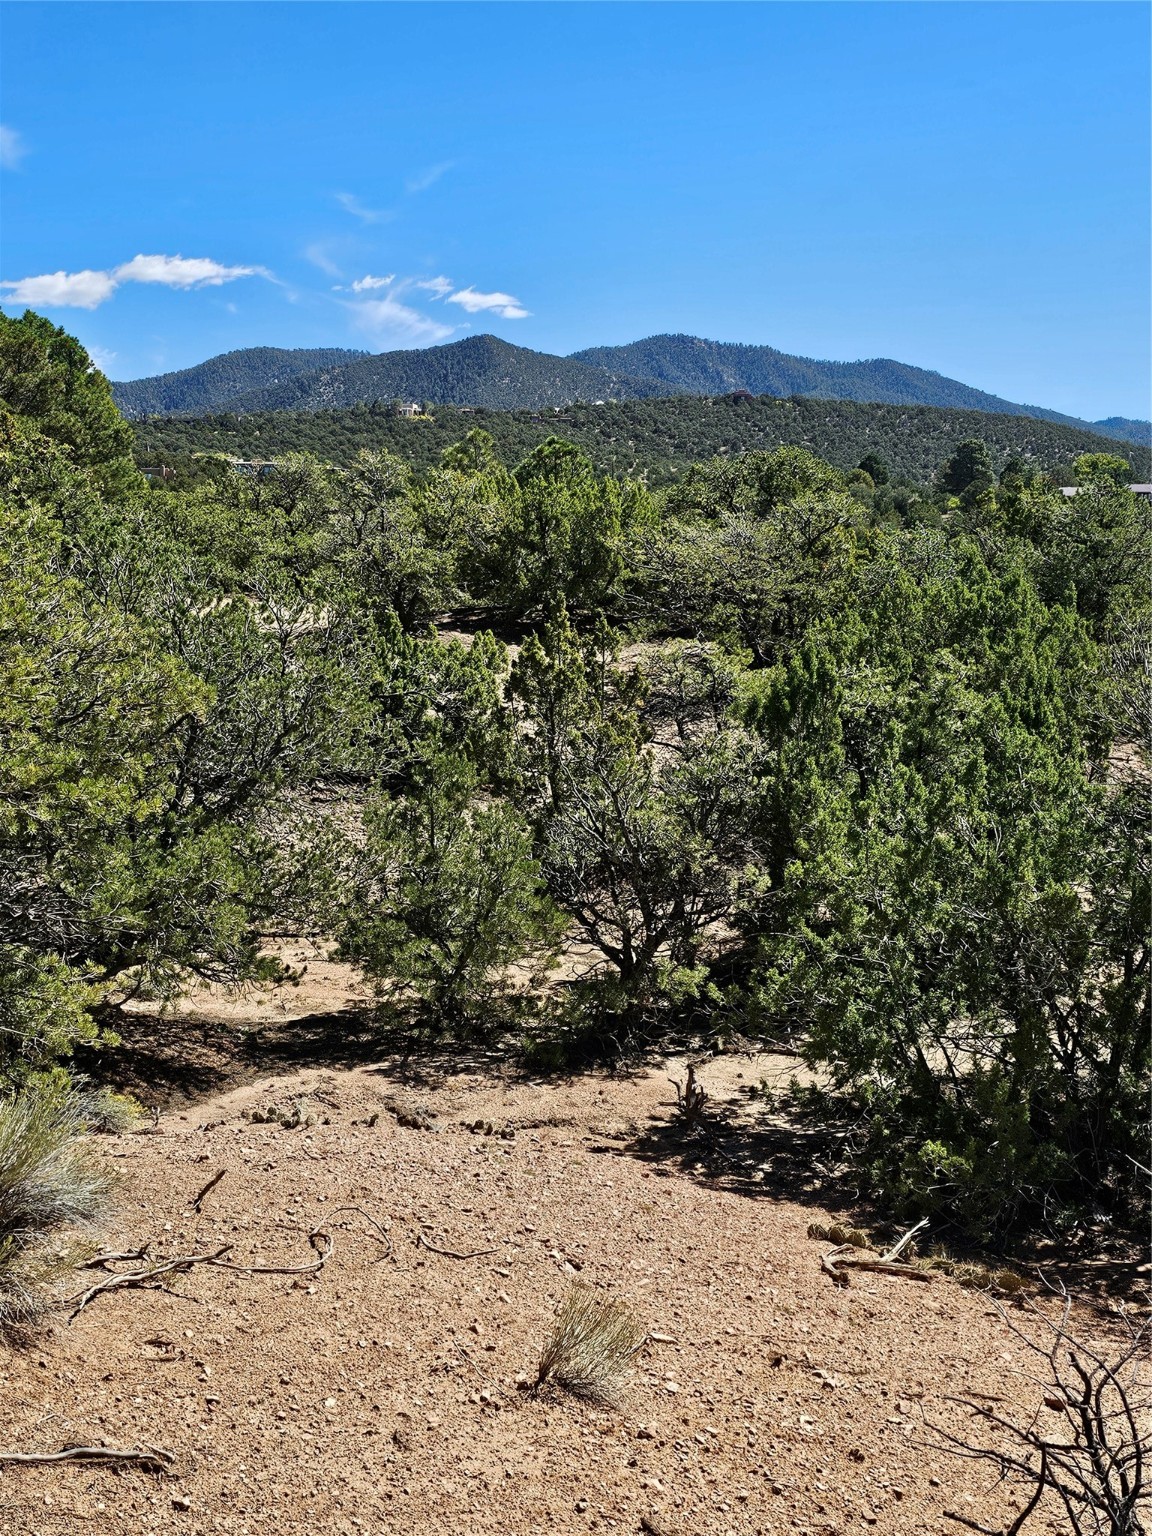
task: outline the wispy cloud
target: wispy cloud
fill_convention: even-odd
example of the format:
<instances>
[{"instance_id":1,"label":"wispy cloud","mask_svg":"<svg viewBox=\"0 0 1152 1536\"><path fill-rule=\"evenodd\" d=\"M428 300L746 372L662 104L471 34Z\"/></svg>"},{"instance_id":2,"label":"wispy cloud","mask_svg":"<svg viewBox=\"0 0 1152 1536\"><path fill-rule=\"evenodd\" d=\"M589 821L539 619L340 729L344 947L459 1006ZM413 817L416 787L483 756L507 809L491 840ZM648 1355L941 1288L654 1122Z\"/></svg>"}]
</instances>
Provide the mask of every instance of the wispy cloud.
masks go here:
<instances>
[{"instance_id":1,"label":"wispy cloud","mask_svg":"<svg viewBox=\"0 0 1152 1536\"><path fill-rule=\"evenodd\" d=\"M336 201L346 212L367 224L373 224L383 222L392 218L393 214L387 210L376 210L367 206L353 194L346 192L338 192L334 194Z\"/></svg>"},{"instance_id":2,"label":"wispy cloud","mask_svg":"<svg viewBox=\"0 0 1152 1536\"><path fill-rule=\"evenodd\" d=\"M21 135L8 125L0 124L0 167L7 169L17 169L25 157L26 149Z\"/></svg>"},{"instance_id":3,"label":"wispy cloud","mask_svg":"<svg viewBox=\"0 0 1152 1536\"><path fill-rule=\"evenodd\" d=\"M419 347L431 345L450 336L455 328L431 319L409 306L402 303L391 293L381 298L356 301L350 305L358 328L366 332L381 346L391 345Z\"/></svg>"},{"instance_id":4,"label":"wispy cloud","mask_svg":"<svg viewBox=\"0 0 1152 1536\"><path fill-rule=\"evenodd\" d=\"M481 293L470 286L448 294L446 302L458 304L470 314L490 312L504 319L518 319L528 317L530 313L514 296L499 292Z\"/></svg>"},{"instance_id":5,"label":"wispy cloud","mask_svg":"<svg viewBox=\"0 0 1152 1536\"><path fill-rule=\"evenodd\" d=\"M332 258L329 248L323 242L313 242L304 249L303 256L311 263L329 276L338 277L342 275L341 269Z\"/></svg>"},{"instance_id":6,"label":"wispy cloud","mask_svg":"<svg viewBox=\"0 0 1152 1536\"><path fill-rule=\"evenodd\" d=\"M121 284L131 282L186 290L220 285L251 276L272 277L266 269L256 266L228 266L207 258L141 254L111 270L85 270L74 273L61 271L10 281L0 281L0 303L95 309L109 298Z\"/></svg>"},{"instance_id":7,"label":"wispy cloud","mask_svg":"<svg viewBox=\"0 0 1152 1536\"><path fill-rule=\"evenodd\" d=\"M389 287L395 280L395 274L375 276L369 274L353 282L350 286L352 292L359 293L372 291Z\"/></svg>"},{"instance_id":8,"label":"wispy cloud","mask_svg":"<svg viewBox=\"0 0 1152 1536\"><path fill-rule=\"evenodd\" d=\"M405 182L405 191L410 194L414 194L427 190L457 163L451 159L429 167Z\"/></svg>"},{"instance_id":9,"label":"wispy cloud","mask_svg":"<svg viewBox=\"0 0 1152 1536\"><path fill-rule=\"evenodd\" d=\"M415 285L417 288L430 291L435 298L442 298L451 293L454 287L453 283L445 277L438 276L434 278L417 281Z\"/></svg>"}]
</instances>

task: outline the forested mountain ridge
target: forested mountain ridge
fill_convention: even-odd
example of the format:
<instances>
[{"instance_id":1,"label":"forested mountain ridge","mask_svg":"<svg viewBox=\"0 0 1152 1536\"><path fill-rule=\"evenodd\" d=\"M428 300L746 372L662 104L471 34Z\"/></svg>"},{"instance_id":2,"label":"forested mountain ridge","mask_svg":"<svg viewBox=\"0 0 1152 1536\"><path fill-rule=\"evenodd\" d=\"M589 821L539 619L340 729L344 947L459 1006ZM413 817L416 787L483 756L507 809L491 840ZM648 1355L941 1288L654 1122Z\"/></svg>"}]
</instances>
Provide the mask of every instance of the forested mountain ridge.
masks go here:
<instances>
[{"instance_id":1,"label":"forested mountain ridge","mask_svg":"<svg viewBox=\"0 0 1152 1536\"><path fill-rule=\"evenodd\" d=\"M1093 424L1103 435L1110 436L1122 441L1126 441L1152 447L1152 421L1114 416L1104 419Z\"/></svg>"},{"instance_id":2,"label":"forested mountain ridge","mask_svg":"<svg viewBox=\"0 0 1152 1536\"><path fill-rule=\"evenodd\" d=\"M1083 452L1108 452L1116 445L1093 432L1033 418L928 407L905 407L803 398L780 400L766 396L754 399L684 397L574 406L560 414L436 408L430 419L404 420L380 406L359 405L345 410L267 412L153 419L135 424L137 461L146 464L171 463L189 454L211 452L256 460L305 449L334 464L350 465L360 450L386 448L423 473L439 463L443 452L479 424L491 435L503 464L511 468L552 432L560 434L587 453L601 474L643 475L652 486L675 482L693 462L790 445L805 447L842 470L851 470L869 453L876 454L894 475L925 486L958 441L975 436L987 444L996 470L1014 457L1069 484L1073 459ZM1123 452L1137 481L1150 479L1149 450L1125 445Z\"/></svg>"},{"instance_id":3,"label":"forested mountain ridge","mask_svg":"<svg viewBox=\"0 0 1152 1536\"><path fill-rule=\"evenodd\" d=\"M398 399L501 409L537 409L564 405L576 399L641 398L667 392L656 380L646 381L604 368L515 346L491 335L479 335L441 346L338 358L323 366L218 396L208 405L185 406L183 410L225 409L231 411L320 410ZM113 385L113 393L122 410L132 413L120 392L125 386Z\"/></svg>"},{"instance_id":4,"label":"forested mountain ridge","mask_svg":"<svg viewBox=\"0 0 1152 1536\"><path fill-rule=\"evenodd\" d=\"M365 354L355 349L336 348L290 349L260 347L235 350L209 359L192 367L137 380L112 383L113 396L120 410L129 417L156 414L209 411L217 408L225 401L252 389L271 386L297 376L347 363Z\"/></svg>"},{"instance_id":5,"label":"forested mountain ridge","mask_svg":"<svg viewBox=\"0 0 1152 1536\"><path fill-rule=\"evenodd\" d=\"M665 334L622 346L590 348L572 355L577 359L646 380L654 378L666 385L665 393L716 394L745 390L755 395L796 396L908 405L930 405L999 414L1024 415L1080 427L1091 424L1104 436L1147 442L1149 424L1116 417L1092 424L1039 406L1018 404L931 371L886 358L846 362L824 361L786 354L771 347L715 342L687 335ZM1144 436L1131 436L1143 428Z\"/></svg>"},{"instance_id":6,"label":"forested mountain ridge","mask_svg":"<svg viewBox=\"0 0 1152 1536\"><path fill-rule=\"evenodd\" d=\"M486 334L435 347L370 354L330 351L255 349L230 353L181 372L112 386L115 400L125 415L198 414L214 411L326 410L399 398L500 410L560 408L575 402L641 400L675 395L712 396L738 392L780 398L795 396L898 405L922 405L1030 417L1096 431L1104 437L1149 444L1150 425L1117 417L1091 424L1044 408L1016 404L932 372L888 359L846 363L824 362L788 355L770 347L713 342L689 336L657 336L625 346L594 348L563 357L519 347Z\"/></svg>"}]
</instances>

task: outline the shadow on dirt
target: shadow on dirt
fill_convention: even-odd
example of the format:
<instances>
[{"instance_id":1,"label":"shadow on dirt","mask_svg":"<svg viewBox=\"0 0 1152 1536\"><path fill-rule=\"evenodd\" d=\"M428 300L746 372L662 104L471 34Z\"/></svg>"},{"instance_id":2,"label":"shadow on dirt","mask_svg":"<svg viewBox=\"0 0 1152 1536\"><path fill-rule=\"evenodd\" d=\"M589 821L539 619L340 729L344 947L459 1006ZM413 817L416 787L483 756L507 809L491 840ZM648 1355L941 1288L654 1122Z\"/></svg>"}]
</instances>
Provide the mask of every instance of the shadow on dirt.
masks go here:
<instances>
[{"instance_id":1,"label":"shadow on dirt","mask_svg":"<svg viewBox=\"0 0 1152 1536\"><path fill-rule=\"evenodd\" d=\"M92 1080L134 1094L145 1106L162 1111L232 1089L271 1073L310 1067L351 1067L379 1061L387 1051L373 1010L347 1008L243 1029L217 1020L166 1015L159 1012L123 1012L108 1023L120 1042L99 1051L77 1051L76 1067Z\"/></svg>"},{"instance_id":2,"label":"shadow on dirt","mask_svg":"<svg viewBox=\"0 0 1152 1536\"><path fill-rule=\"evenodd\" d=\"M710 1102L699 1116L683 1113L671 1097L666 1117L653 1117L646 1128L619 1149L652 1166L657 1175L675 1172L707 1183L711 1187L757 1199L788 1200L862 1220L862 1194L844 1152L850 1132L819 1123L799 1110L766 1114L750 1122L742 1105Z\"/></svg>"}]
</instances>

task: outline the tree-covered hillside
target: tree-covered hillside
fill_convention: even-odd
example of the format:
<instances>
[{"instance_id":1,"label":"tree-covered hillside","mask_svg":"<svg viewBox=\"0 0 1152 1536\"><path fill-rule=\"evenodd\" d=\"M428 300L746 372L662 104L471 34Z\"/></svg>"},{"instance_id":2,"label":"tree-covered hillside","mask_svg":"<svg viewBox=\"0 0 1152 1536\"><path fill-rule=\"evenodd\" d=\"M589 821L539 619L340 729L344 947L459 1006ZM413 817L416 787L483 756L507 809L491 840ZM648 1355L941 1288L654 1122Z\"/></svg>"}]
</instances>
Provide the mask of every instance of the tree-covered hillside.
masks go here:
<instances>
[{"instance_id":1,"label":"tree-covered hillside","mask_svg":"<svg viewBox=\"0 0 1152 1536\"><path fill-rule=\"evenodd\" d=\"M1092 423L1101 434L1114 437L1119 440L1152 447L1152 421L1114 416Z\"/></svg>"},{"instance_id":2,"label":"tree-covered hillside","mask_svg":"<svg viewBox=\"0 0 1152 1536\"><path fill-rule=\"evenodd\" d=\"M270 387L296 376L344 364L364 354L356 350L339 348L291 349L262 347L242 349L217 356L196 366L135 381L112 383L111 388L116 405L128 417L177 412L201 412L216 409L236 396L258 387Z\"/></svg>"},{"instance_id":3,"label":"tree-covered hillside","mask_svg":"<svg viewBox=\"0 0 1152 1536\"><path fill-rule=\"evenodd\" d=\"M794 396L907 406L924 405L989 413L1029 416L1148 446L1150 425L1117 417L1095 425L1041 407L1021 406L935 373L887 359L833 364L785 354L769 347L719 343L688 336L658 336L626 346L594 348L565 358L518 347L487 334L437 347L370 354L329 350L286 352L265 348L234 352L173 374L113 386L114 399L127 416L336 409L397 399L500 410L538 410L591 402L642 400L680 395L707 397L739 392L783 398Z\"/></svg>"},{"instance_id":4,"label":"tree-covered hillside","mask_svg":"<svg viewBox=\"0 0 1152 1536\"><path fill-rule=\"evenodd\" d=\"M478 424L493 436L500 459L509 466L517 462L551 432L558 432L582 448L602 473L645 475L652 486L673 482L694 462L756 449L793 445L805 447L841 469L852 469L869 453L877 454L892 474L925 485L958 441L976 436L987 444L996 467L1015 457L1068 483L1073 459L1083 452L1107 452L1116 445L1090 432L1026 417L923 407L906 408L836 401L680 397L594 406L580 404L560 413L468 411L438 406L430 419L400 420L383 407L358 406L347 410L221 414L196 418L155 419L136 425L138 462L164 464L193 453L216 452L247 459L267 458L302 449L337 464L349 464L363 448L386 448L423 472L438 463L444 450ZM1124 453L1137 480L1149 478L1149 450L1126 446Z\"/></svg>"},{"instance_id":5,"label":"tree-covered hillside","mask_svg":"<svg viewBox=\"0 0 1152 1536\"><path fill-rule=\"evenodd\" d=\"M486 407L494 409L539 408L562 405L574 399L630 398L661 393L660 386L570 359L518 347L488 334L441 346L365 356L241 395L229 402L229 408L241 411L289 409L310 410L397 399Z\"/></svg>"},{"instance_id":6,"label":"tree-covered hillside","mask_svg":"<svg viewBox=\"0 0 1152 1536\"><path fill-rule=\"evenodd\" d=\"M771 347L722 343L685 335L658 335L624 346L590 348L572 355L577 359L633 377L658 380L667 387L661 392L712 395L744 390L756 395L797 396L903 405L928 405L981 412L1031 416L1084 428L1083 421L1042 407L1014 403L935 372L885 358L846 362L823 361L786 354ZM1094 423L1103 435L1127 439L1149 424L1111 418L1107 423ZM1146 443L1147 432L1133 440Z\"/></svg>"}]
</instances>

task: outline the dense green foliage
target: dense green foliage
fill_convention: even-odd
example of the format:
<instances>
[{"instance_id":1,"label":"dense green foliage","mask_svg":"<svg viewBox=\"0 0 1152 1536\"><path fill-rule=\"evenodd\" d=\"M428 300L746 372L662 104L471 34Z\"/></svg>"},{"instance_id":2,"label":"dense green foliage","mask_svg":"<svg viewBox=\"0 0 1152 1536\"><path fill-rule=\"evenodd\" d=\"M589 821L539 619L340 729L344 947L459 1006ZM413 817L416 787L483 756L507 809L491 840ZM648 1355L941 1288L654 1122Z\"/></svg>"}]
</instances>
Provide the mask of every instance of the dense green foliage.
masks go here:
<instances>
[{"instance_id":1,"label":"dense green foliage","mask_svg":"<svg viewBox=\"0 0 1152 1536\"><path fill-rule=\"evenodd\" d=\"M902 483L874 437L837 466L795 443L697 462L661 492L603 470L573 441L535 435L512 466L476 420L420 472L376 443L339 464L287 452L266 477L216 467L184 485L146 485L112 452L100 382L77 408L55 331L29 316L8 337L38 387L13 376L0 449L0 1076L40 1080L111 1026L124 996L171 995L192 975L235 981L266 971L259 930L273 916L331 934L377 985L383 1015L431 1032L482 1032L545 1061L642 1049L674 1031L788 1034L825 1077L825 1111L856 1117L861 1174L892 1205L931 1211L984 1238L1098 1218L1137 1224L1148 1133L1149 789L1146 673L1150 508L1126 489L1129 464L1092 443L1075 458L1076 496L972 429L946 439L918 489Z\"/></svg>"},{"instance_id":2,"label":"dense green foliage","mask_svg":"<svg viewBox=\"0 0 1152 1536\"><path fill-rule=\"evenodd\" d=\"M1079 454L1110 451L1116 445L1091 433L1023 417L825 401L685 397L601 405L576 405L560 413L470 411L437 406L429 419L397 419L383 404L331 411L212 415L199 418L152 419L136 425L138 462L145 465L183 465L191 454L218 453L255 461L302 449L336 464L350 465L362 449L383 449L404 459L420 474L438 465L444 451L478 424L493 437L500 462L511 469L549 434L560 432L584 451L600 474L643 478L654 487L680 479L696 461L789 445L801 446L846 471L872 456L878 457L892 478L925 486L960 439L977 437L986 445L997 468L1014 459L1051 475L1059 484L1074 484L1072 463ZM1134 480L1146 481L1150 474L1148 450L1124 449Z\"/></svg>"},{"instance_id":3,"label":"dense green foliage","mask_svg":"<svg viewBox=\"0 0 1152 1536\"><path fill-rule=\"evenodd\" d=\"M395 351L371 356L330 350L288 352L263 347L230 353L181 372L113 386L117 403L130 416L161 412L189 413L332 409L402 399L504 410L562 408L575 402L624 401L683 395L714 396L738 392L775 397L805 397L910 406L924 405L979 412L1029 416L1149 446L1152 425L1116 418L1095 425L1039 407L1018 405L931 372L886 359L834 364L785 354L769 347L719 343L681 335L660 335L625 346L594 348L565 357L543 354L484 335L428 349Z\"/></svg>"}]
</instances>

